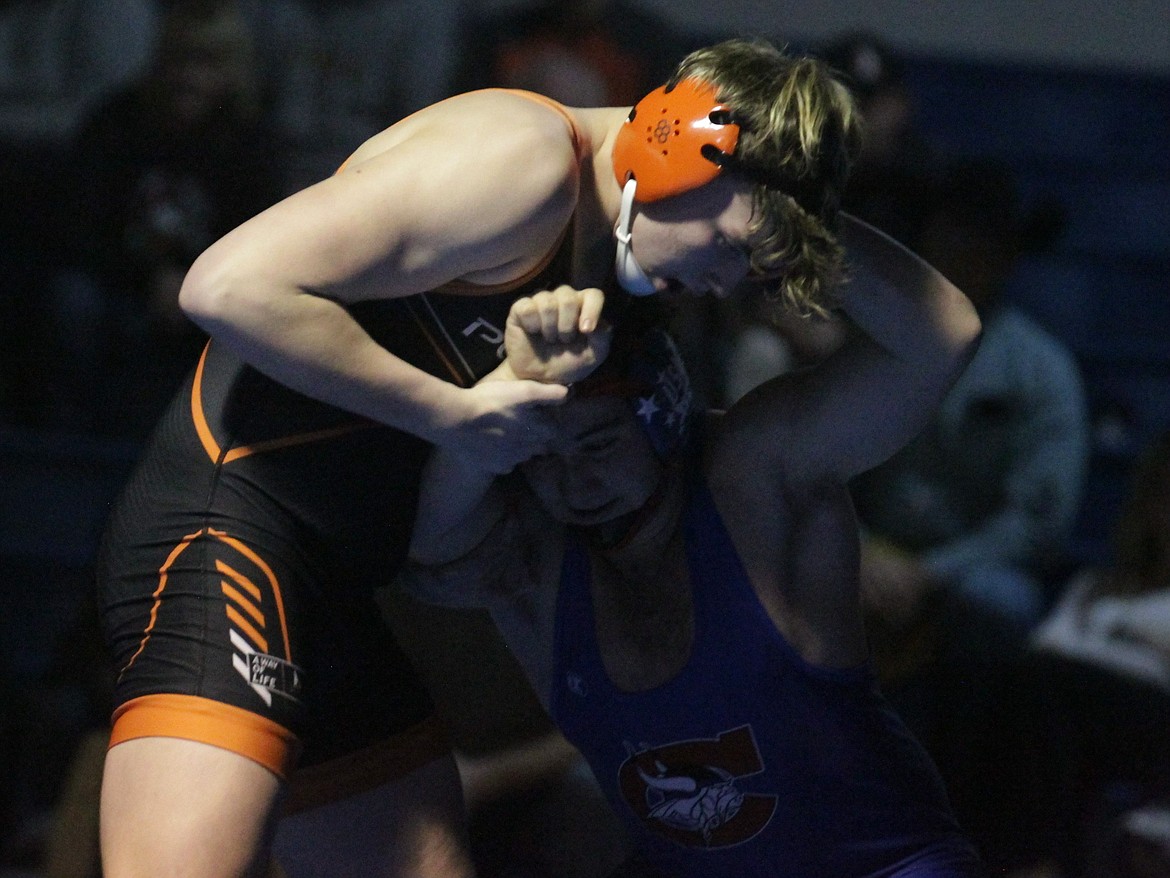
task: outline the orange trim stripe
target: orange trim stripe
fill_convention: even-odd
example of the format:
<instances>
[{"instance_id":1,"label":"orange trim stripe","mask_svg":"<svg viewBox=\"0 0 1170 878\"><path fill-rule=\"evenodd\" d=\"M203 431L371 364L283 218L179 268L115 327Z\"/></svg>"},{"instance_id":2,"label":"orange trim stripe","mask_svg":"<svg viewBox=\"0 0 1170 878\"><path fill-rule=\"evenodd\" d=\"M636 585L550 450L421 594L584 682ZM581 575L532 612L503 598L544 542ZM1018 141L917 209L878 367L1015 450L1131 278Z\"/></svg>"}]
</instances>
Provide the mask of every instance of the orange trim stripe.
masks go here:
<instances>
[{"instance_id":1,"label":"orange trim stripe","mask_svg":"<svg viewBox=\"0 0 1170 878\"><path fill-rule=\"evenodd\" d=\"M225 604L225 611L228 618L263 652L267 653L269 648L267 639L252 625L230 604Z\"/></svg>"},{"instance_id":2,"label":"orange trim stripe","mask_svg":"<svg viewBox=\"0 0 1170 878\"><path fill-rule=\"evenodd\" d=\"M261 611L250 601L242 594L224 580L221 580L221 589L222 593L242 609L246 611L261 628L265 627L265 620Z\"/></svg>"},{"instance_id":3,"label":"orange trim stripe","mask_svg":"<svg viewBox=\"0 0 1170 878\"><path fill-rule=\"evenodd\" d=\"M483 285L457 279L444 284L437 288L434 292L473 295L491 295L506 292L517 289L537 277L552 262L563 243L571 224L563 229L554 245L535 267L519 277L509 281L497 284Z\"/></svg>"},{"instance_id":4,"label":"orange trim stripe","mask_svg":"<svg viewBox=\"0 0 1170 878\"><path fill-rule=\"evenodd\" d=\"M240 708L197 696L170 694L154 694L133 699L120 706L114 713L109 747L131 740L146 737L170 737L200 742L231 751L261 764L282 779L286 779L294 766L301 749L299 739L291 731L268 719Z\"/></svg>"},{"instance_id":5,"label":"orange trim stripe","mask_svg":"<svg viewBox=\"0 0 1170 878\"><path fill-rule=\"evenodd\" d=\"M216 440L208 422L202 402L202 378L210 342L205 347L197 366L192 390L191 409L196 432L206 452L213 462L227 464L251 455L332 438L357 430L378 426L373 423L352 423L333 428L269 440L230 449L225 453ZM474 295L490 295L518 289L538 276L552 262L572 227L570 222L561 232L555 244L534 267L519 277L502 283L483 285L456 279L437 288L435 292ZM484 89L488 91L502 91L534 101L556 112L563 120L568 128L579 163L585 159L585 141L573 118L564 105L544 95L520 89ZM441 346L417 316L415 316L426 338L449 372L461 386L466 386L458 369L449 359ZM348 166L353 155L344 160L334 173L339 174Z\"/></svg>"},{"instance_id":6,"label":"orange trim stripe","mask_svg":"<svg viewBox=\"0 0 1170 878\"><path fill-rule=\"evenodd\" d=\"M279 583L270 566L250 548L238 540L227 535L226 533L209 528L208 533L235 549L250 560L264 572L272 586L276 603L279 622L284 645L285 659L290 662L294 661L291 651L286 618L281 591Z\"/></svg>"},{"instance_id":7,"label":"orange trim stripe","mask_svg":"<svg viewBox=\"0 0 1170 878\"><path fill-rule=\"evenodd\" d=\"M435 292L445 292L486 295L510 291L528 283L547 267L559 249L571 224L562 231L555 245L536 267L518 278L501 284L481 285L459 280L452 281L439 287ZM541 94L521 89L507 89L491 88L487 91L501 91L528 99L551 109L559 115L568 127L579 166L586 158L585 141L573 118L564 105L553 99Z\"/></svg>"},{"instance_id":8,"label":"orange trim stripe","mask_svg":"<svg viewBox=\"0 0 1170 878\"><path fill-rule=\"evenodd\" d=\"M152 596L153 602L148 621L138 648L119 672L119 678L131 667L143 652L151 636L156 623L163 593L166 587L170 569L182 552L196 539L205 533L229 545L261 569L271 584L273 589L285 652L286 660L293 661L280 585L270 566L251 549L240 541L214 529L201 530L187 536L173 549L160 569L159 584ZM255 634L255 642L265 644L264 648L267 652L267 641L237 612L239 626L246 631ZM230 568L217 562L217 569L229 575ZM229 605L227 609L230 617L233 611ZM245 578L241 576L239 581L246 582Z\"/></svg>"},{"instance_id":9,"label":"orange trim stripe","mask_svg":"<svg viewBox=\"0 0 1170 878\"><path fill-rule=\"evenodd\" d=\"M178 557L191 543L195 539L204 533L202 529L195 533L187 536L173 549L160 569L159 583L152 596L154 600L150 613L148 622L138 648L126 664L119 672L119 678L131 667L144 650L156 623L162 595L166 587L169 569Z\"/></svg>"},{"instance_id":10,"label":"orange trim stripe","mask_svg":"<svg viewBox=\"0 0 1170 878\"><path fill-rule=\"evenodd\" d=\"M218 463L221 455L221 450L213 435L206 418L202 403L202 382L206 359L210 346L209 342L205 346L198 362L194 377L191 395L191 412L196 431L202 445L213 463Z\"/></svg>"},{"instance_id":11,"label":"orange trim stripe","mask_svg":"<svg viewBox=\"0 0 1170 878\"><path fill-rule=\"evenodd\" d=\"M463 387L467 387L467 379L450 359L441 343L437 340L425 321L417 312L414 306L408 302L407 309L410 315L437 356L446 368L453 382Z\"/></svg>"},{"instance_id":12,"label":"orange trim stripe","mask_svg":"<svg viewBox=\"0 0 1170 878\"><path fill-rule=\"evenodd\" d=\"M213 463L227 464L250 455L336 437L359 430L378 426L371 422L356 421L335 427L257 442L251 445L232 448L225 453L214 437L202 401L202 384L206 359L210 346L210 341L204 348L196 368L191 395L191 413L196 432L205 451Z\"/></svg>"},{"instance_id":13,"label":"orange trim stripe","mask_svg":"<svg viewBox=\"0 0 1170 878\"><path fill-rule=\"evenodd\" d=\"M241 446L231 449L223 457L224 464L255 454L332 438L360 430L369 429L379 425L372 422L352 422L335 427L258 442L248 446Z\"/></svg>"},{"instance_id":14,"label":"orange trim stripe","mask_svg":"<svg viewBox=\"0 0 1170 878\"><path fill-rule=\"evenodd\" d=\"M502 89L509 92L529 99L546 106L558 113L565 122L570 131L575 151L580 159L585 158L585 143L581 132L578 128L575 121L564 105L558 101L545 95L536 92L520 89Z\"/></svg>"},{"instance_id":15,"label":"orange trim stripe","mask_svg":"<svg viewBox=\"0 0 1170 878\"><path fill-rule=\"evenodd\" d=\"M262 597L260 589L245 576L220 559L216 559L215 564L217 572L231 579L234 583L248 592L256 602L262 602Z\"/></svg>"}]
</instances>

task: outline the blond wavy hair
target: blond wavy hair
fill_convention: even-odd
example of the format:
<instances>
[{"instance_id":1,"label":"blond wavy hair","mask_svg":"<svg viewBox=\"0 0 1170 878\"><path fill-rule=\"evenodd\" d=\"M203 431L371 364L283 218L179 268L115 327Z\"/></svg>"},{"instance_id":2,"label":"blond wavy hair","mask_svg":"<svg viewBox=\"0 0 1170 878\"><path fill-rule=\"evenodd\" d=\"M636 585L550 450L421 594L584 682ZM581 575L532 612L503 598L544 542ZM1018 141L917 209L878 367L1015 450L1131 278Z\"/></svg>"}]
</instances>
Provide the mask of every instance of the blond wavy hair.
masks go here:
<instances>
[{"instance_id":1,"label":"blond wavy hair","mask_svg":"<svg viewBox=\"0 0 1170 878\"><path fill-rule=\"evenodd\" d=\"M820 59L788 55L767 42L735 39L697 50L681 60L668 85L693 77L717 87L717 99L728 106L741 131L731 169L754 181L751 260L754 275L776 282L768 285L771 296L786 308L803 315L823 315L833 307L835 291L844 271L844 254L836 236L836 222L842 193L861 142L861 119L849 90Z\"/></svg>"}]
</instances>

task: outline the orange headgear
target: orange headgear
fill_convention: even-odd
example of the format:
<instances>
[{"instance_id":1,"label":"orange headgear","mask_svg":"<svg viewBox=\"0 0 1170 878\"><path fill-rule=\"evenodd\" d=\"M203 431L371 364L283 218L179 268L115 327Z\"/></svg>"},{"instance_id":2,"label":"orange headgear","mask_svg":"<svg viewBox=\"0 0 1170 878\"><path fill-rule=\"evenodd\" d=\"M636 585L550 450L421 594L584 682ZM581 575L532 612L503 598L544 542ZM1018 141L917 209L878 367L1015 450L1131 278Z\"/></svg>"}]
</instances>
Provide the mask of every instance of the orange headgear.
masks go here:
<instances>
[{"instance_id":1,"label":"orange headgear","mask_svg":"<svg viewBox=\"0 0 1170 878\"><path fill-rule=\"evenodd\" d=\"M659 87L638 102L617 134L613 151L614 172L620 187L632 177L637 181L636 198L637 202L650 202L680 194L702 186L715 178L723 165L732 158L739 135L739 125L732 121L732 110L717 101L715 87L691 77L669 87Z\"/></svg>"}]
</instances>

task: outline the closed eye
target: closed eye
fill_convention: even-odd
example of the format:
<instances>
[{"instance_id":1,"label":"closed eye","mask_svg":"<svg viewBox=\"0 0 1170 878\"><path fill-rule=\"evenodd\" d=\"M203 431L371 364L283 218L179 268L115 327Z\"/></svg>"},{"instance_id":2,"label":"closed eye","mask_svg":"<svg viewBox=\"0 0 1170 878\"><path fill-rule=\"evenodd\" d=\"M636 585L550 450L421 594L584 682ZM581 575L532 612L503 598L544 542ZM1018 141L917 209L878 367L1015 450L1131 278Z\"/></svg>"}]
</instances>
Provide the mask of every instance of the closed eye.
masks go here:
<instances>
[{"instance_id":1,"label":"closed eye","mask_svg":"<svg viewBox=\"0 0 1170 878\"><path fill-rule=\"evenodd\" d=\"M617 444L621 434L613 422L610 422L588 430L578 436L574 449L577 453L588 454L601 454L610 450Z\"/></svg>"},{"instance_id":2,"label":"closed eye","mask_svg":"<svg viewBox=\"0 0 1170 878\"><path fill-rule=\"evenodd\" d=\"M609 436L607 437L600 437L587 442L583 442L578 445L578 451L582 453L593 454L600 454L608 451L616 445L617 441L617 436Z\"/></svg>"}]
</instances>

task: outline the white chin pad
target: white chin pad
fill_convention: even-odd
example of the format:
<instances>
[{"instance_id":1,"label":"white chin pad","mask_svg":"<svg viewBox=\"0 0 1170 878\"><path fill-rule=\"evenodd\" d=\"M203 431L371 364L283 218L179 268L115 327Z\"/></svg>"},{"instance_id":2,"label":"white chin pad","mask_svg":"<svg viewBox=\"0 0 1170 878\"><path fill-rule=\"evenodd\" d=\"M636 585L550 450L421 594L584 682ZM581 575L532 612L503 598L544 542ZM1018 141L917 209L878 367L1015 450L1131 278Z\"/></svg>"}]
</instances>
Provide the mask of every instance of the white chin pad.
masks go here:
<instances>
[{"instance_id":1,"label":"white chin pad","mask_svg":"<svg viewBox=\"0 0 1170 878\"><path fill-rule=\"evenodd\" d=\"M656 287L637 262L632 251L630 230L632 207L637 182L632 178L624 185L619 220L614 232L617 244L615 261L616 275L618 282L625 291L636 296L653 295L656 291Z\"/></svg>"}]
</instances>

